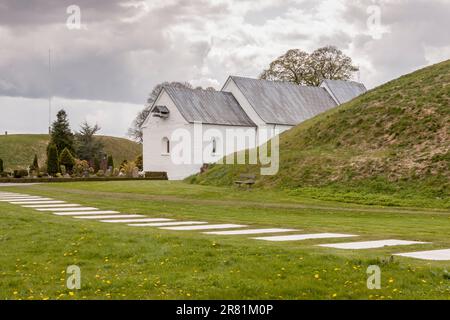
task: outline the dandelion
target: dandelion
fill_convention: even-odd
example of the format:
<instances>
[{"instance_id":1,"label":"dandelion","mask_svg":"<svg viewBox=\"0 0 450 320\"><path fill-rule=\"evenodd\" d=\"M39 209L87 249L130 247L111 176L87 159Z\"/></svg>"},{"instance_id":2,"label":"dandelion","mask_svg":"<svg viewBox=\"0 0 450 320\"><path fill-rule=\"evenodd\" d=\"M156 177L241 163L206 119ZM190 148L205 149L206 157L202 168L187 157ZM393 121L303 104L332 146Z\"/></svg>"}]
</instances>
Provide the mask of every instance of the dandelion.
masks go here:
<instances>
[{"instance_id":1,"label":"dandelion","mask_svg":"<svg viewBox=\"0 0 450 320\"><path fill-rule=\"evenodd\" d=\"M338 297L337 296L337 293L335 293L331 296L334 298Z\"/></svg>"},{"instance_id":2,"label":"dandelion","mask_svg":"<svg viewBox=\"0 0 450 320\"><path fill-rule=\"evenodd\" d=\"M70 296L74 296L74 292L69 292L69 294Z\"/></svg>"},{"instance_id":3,"label":"dandelion","mask_svg":"<svg viewBox=\"0 0 450 320\"><path fill-rule=\"evenodd\" d=\"M319 279L320 277L320 275L319 274L315 274L314 277L315 279Z\"/></svg>"}]
</instances>

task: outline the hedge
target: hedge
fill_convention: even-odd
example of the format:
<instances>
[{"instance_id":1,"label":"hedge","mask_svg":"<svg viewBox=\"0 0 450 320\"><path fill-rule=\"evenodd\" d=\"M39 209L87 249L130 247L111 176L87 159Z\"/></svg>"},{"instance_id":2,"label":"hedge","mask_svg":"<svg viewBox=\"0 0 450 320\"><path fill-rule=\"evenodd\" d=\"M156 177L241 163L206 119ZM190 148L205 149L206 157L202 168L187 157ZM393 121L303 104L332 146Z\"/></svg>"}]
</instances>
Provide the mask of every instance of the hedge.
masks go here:
<instances>
[{"instance_id":1,"label":"hedge","mask_svg":"<svg viewBox=\"0 0 450 320\"><path fill-rule=\"evenodd\" d=\"M76 182L97 181L122 181L137 180L141 181L158 180L167 180L160 177L135 178L124 177L78 177L74 178L19 178L21 179L13 178L0 178L0 183L31 183L54 182Z\"/></svg>"}]
</instances>

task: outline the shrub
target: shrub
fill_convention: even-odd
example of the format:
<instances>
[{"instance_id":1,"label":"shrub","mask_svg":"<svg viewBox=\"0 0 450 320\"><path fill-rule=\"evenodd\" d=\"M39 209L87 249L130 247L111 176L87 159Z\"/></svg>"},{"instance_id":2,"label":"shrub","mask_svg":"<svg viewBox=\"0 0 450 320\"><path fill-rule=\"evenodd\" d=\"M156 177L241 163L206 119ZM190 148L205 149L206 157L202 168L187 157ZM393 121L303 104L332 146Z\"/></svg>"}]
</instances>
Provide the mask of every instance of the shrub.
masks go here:
<instances>
[{"instance_id":1,"label":"shrub","mask_svg":"<svg viewBox=\"0 0 450 320\"><path fill-rule=\"evenodd\" d=\"M107 159L107 165L108 169L110 168L114 168L114 163L112 155L109 155Z\"/></svg>"},{"instance_id":2,"label":"shrub","mask_svg":"<svg viewBox=\"0 0 450 320\"><path fill-rule=\"evenodd\" d=\"M5 178L10 176L10 173L8 172L2 171L4 172L0 172L0 177Z\"/></svg>"},{"instance_id":3,"label":"shrub","mask_svg":"<svg viewBox=\"0 0 450 320\"><path fill-rule=\"evenodd\" d=\"M60 164L60 165L64 165L66 170L69 172L72 172L75 164L75 159L69 149L66 148L61 152L59 160Z\"/></svg>"},{"instance_id":4,"label":"shrub","mask_svg":"<svg viewBox=\"0 0 450 320\"><path fill-rule=\"evenodd\" d=\"M128 163L128 161L126 160L124 160L121 164L119 168L121 171Z\"/></svg>"},{"instance_id":5,"label":"shrub","mask_svg":"<svg viewBox=\"0 0 450 320\"><path fill-rule=\"evenodd\" d=\"M133 174L135 170L136 166L134 162L126 162L128 163L124 164L121 170L121 172L128 177L133 177Z\"/></svg>"},{"instance_id":6,"label":"shrub","mask_svg":"<svg viewBox=\"0 0 450 320\"><path fill-rule=\"evenodd\" d=\"M112 176L117 177L118 176L120 172L119 168L114 168L112 174Z\"/></svg>"},{"instance_id":7,"label":"shrub","mask_svg":"<svg viewBox=\"0 0 450 320\"><path fill-rule=\"evenodd\" d=\"M137 168L141 171L143 170L143 156L142 154L138 156L137 157L135 161L135 164Z\"/></svg>"},{"instance_id":8,"label":"shrub","mask_svg":"<svg viewBox=\"0 0 450 320\"><path fill-rule=\"evenodd\" d=\"M80 177L82 176L89 171L89 165L87 161L85 160L83 160L75 159L75 164L73 168L73 174Z\"/></svg>"},{"instance_id":9,"label":"shrub","mask_svg":"<svg viewBox=\"0 0 450 320\"><path fill-rule=\"evenodd\" d=\"M98 170L97 174L95 174L99 177L104 177L105 174L103 170Z\"/></svg>"},{"instance_id":10,"label":"shrub","mask_svg":"<svg viewBox=\"0 0 450 320\"><path fill-rule=\"evenodd\" d=\"M47 171L49 175L55 175L59 172L60 168L59 169L58 153L57 148L55 144L51 143L48 148L47 153Z\"/></svg>"},{"instance_id":11,"label":"shrub","mask_svg":"<svg viewBox=\"0 0 450 320\"><path fill-rule=\"evenodd\" d=\"M28 171L26 170L20 169L22 170L14 170L14 178L18 178L27 177L28 175Z\"/></svg>"}]
</instances>

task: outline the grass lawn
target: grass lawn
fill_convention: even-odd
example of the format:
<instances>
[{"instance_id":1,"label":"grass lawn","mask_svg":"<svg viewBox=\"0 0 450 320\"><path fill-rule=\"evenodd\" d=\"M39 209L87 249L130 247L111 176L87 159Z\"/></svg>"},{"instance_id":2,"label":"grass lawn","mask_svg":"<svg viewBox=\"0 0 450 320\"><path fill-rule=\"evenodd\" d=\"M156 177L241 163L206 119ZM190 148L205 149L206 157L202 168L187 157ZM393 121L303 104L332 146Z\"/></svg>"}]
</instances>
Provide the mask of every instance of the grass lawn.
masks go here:
<instances>
[{"instance_id":1,"label":"grass lawn","mask_svg":"<svg viewBox=\"0 0 450 320\"><path fill-rule=\"evenodd\" d=\"M1 187L0 191L18 192L49 197L108 210L187 220L203 220L208 222L249 224L253 227L284 227L301 229L301 233L329 232L359 234L359 238L314 240L275 243L252 240L247 236L210 236L199 232L162 230L155 228L140 228L62 217L6 203L0 201L0 299L421 299L450 299L450 262L432 262L399 257L391 258L393 253L450 248L450 211L446 209L371 206L318 199L309 193L303 195L274 191L241 191L230 188L191 185L181 182L129 181L123 182L63 183L28 186ZM372 240L395 239L429 241L433 244L354 251L323 248L314 245L322 243ZM82 289L70 291L66 287L66 267L74 264L81 268ZM367 267L374 264L379 265L382 271L382 288L378 290L367 290Z\"/></svg>"}]
</instances>

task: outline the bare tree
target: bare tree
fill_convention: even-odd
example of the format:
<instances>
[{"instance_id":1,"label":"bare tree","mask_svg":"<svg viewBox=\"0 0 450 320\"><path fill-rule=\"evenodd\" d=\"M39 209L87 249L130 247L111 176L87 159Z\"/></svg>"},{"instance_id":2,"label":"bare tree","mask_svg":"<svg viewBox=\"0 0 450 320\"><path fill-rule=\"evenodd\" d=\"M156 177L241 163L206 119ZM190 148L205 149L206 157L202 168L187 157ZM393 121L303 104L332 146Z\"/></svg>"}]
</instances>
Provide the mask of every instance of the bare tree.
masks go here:
<instances>
[{"instance_id":1,"label":"bare tree","mask_svg":"<svg viewBox=\"0 0 450 320\"><path fill-rule=\"evenodd\" d=\"M348 80L352 77L353 73L360 69L352 64L352 59L344 54L342 51L333 46L327 46L319 49L310 54L298 49L292 49L288 51L284 55L279 57L271 63L268 69L263 71L259 78L274 81L286 81L295 83L300 85L319 86L323 80L327 79L336 80Z\"/></svg>"}]
</instances>

